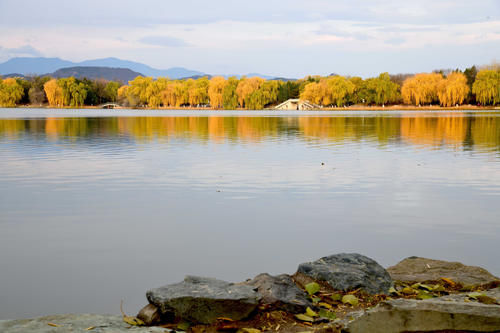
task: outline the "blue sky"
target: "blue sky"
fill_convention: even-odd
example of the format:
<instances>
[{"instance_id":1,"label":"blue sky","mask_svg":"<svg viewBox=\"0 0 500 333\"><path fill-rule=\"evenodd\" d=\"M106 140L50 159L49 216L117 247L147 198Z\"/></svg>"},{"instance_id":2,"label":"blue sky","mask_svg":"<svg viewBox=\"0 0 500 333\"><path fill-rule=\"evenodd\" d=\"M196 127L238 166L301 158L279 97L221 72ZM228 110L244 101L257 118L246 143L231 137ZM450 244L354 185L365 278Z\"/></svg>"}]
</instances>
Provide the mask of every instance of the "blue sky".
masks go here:
<instances>
[{"instance_id":1,"label":"blue sky","mask_svg":"<svg viewBox=\"0 0 500 333\"><path fill-rule=\"evenodd\" d=\"M114 57L142 62L157 68L181 66L213 74L224 74L258 72L276 76L302 77L306 75L335 73L349 75L373 76L386 71L393 73L422 72L440 68L464 68L474 64L487 64L500 59L500 0L401 0L397 1L381 0L259 0L247 1L211 0L185 0L181 1L155 0L130 1L120 0L89 0L76 2L64 0L0 0L0 62L16 56L34 56L57 57L74 61L108 57Z\"/></svg>"}]
</instances>

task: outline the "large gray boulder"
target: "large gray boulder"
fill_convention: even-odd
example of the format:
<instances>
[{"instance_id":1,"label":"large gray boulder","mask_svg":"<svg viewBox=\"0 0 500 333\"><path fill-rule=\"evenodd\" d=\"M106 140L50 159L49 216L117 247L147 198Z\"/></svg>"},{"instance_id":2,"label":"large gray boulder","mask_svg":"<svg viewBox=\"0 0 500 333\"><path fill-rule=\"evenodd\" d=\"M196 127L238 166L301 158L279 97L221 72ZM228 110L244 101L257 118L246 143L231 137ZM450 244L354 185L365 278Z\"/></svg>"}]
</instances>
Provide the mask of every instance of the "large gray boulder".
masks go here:
<instances>
[{"instance_id":1,"label":"large gray boulder","mask_svg":"<svg viewBox=\"0 0 500 333\"><path fill-rule=\"evenodd\" d=\"M272 276L266 273L264 273L257 276L253 279L244 283L255 288L262 297L262 303L276 309L287 311L293 313L303 313L308 307L312 307L312 304L309 300L306 293L295 284L292 278L288 275L284 274L276 276Z\"/></svg>"},{"instance_id":2,"label":"large gray boulder","mask_svg":"<svg viewBox=\"0 0 500 333\"><path fill-rule=\"evenodd\" d=\"M343 253L329 256L327 256L313 262L300 264L297 272L310 277L315 280L327 282L333 289L347 291L360 288L369 293L376 294L387 293L392 284L391 278L388 272L374 260L362 255L353 253Z\"/></svg>"},{"instance_id":3,"label":"large gray boulder","mask_svg":"<svg viewBox=\"0 0 500 333\"><path fill-rule=\"evenodd\" d=\"M409 257L399 262L398 264L387 269L393 280L405 282L421 282L436 281L443 277L448 278L463 285L469 285L486 284L500 279L494 276L486 270L480 267L472 266L467 266L459 262L452 262L416 257Z\"/></svg>"},{"instance_id":4,"label":"large gray boulder","mask_svg":"<svg viewBox=\"0 0 500 333\"><path fill-rule=\"evenodd\" d=\"M358 333L368 332L373 333L425 332L448 332L452 331L481 332L500 332L500 305L493 304L489 305L473 301L467 298L467 294L462 294L425 300L401 299L387 301L368 311L352 321L345 324L343 332ZM500 301L500 289L496 289L484 293L489 297Z\"/></svg>"},{"instance_id":5,"label":"large gray boulder","mask_svg":"<svg viewBox=\"0 0 500 333\"><path fill-rule=\"evenodd\" d=\"M231 283L211 278L190 276L186 276L183 282L173 284L150 290L146 294L148 301L157 307L164 316L173 313L177 316L194 323L210 324L220 317L229 318L235 320L240 320L248 317L257 306L261 297L251 286Z\"/></svg>"}]
</instances>

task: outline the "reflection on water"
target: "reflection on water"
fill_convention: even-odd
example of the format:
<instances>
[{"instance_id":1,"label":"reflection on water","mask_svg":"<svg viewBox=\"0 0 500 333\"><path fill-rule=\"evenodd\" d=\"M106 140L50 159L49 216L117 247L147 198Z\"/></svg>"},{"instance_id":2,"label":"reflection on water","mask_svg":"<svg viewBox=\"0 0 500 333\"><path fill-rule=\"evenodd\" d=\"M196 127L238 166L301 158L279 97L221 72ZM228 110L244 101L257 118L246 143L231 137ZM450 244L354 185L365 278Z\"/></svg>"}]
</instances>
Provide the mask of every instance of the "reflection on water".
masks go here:
<instances>
[{"instance_id":1,"label":"reflection on water","mask_svg":"<svg viewBox=\"0 0 500 333\"><path fill-rule=\"evenodd\" d=\"M416 114L397 117L384 115L361 117L344 116L324 117L317 116L301 117L274 117L214 116L206 117L198 116L91 118L0 119L0 136L9 139L28 134L35 135L43 134L49 139L63 138L73 140L89 137L106 137L124 136L142 142L165 138L175 138L192 139L198 141L225 142L260 142L273 138L292 136L310 140L326 140L332 142L355 141L363 140L383 144L390 142L403 141L408 144L434 147L443 145L485 151L498 150L500 146L500 117L496 114L469 114L456 112L432 117Z\"/></svg>"},{"instance_id":2,"label":"reflection on water","mask_svg":"<svg viewBox=\"0 0 500 333\"><path fill-rule=\"evenodd\" d=\"M16 109L8 112L33 118L0 118L0 319L70 312L118 313L120 300L125 298L126 312L133 313L145 304L144 292L149 288L179 281L186 274L205 275L233 281L240 281L265 271L273 274L294 272L298 263L338 252L359 252L372 257L386 267L412 255L459 261L485 267L500 276L500 263L496 257L500 235L500 113L411 113L407 112L339 113L198 113L174 112L159 116L136 116L143 113L130 111L126 118L121 111L75 117L48 117L39 111Z\"/></svg>"}]
</instances>

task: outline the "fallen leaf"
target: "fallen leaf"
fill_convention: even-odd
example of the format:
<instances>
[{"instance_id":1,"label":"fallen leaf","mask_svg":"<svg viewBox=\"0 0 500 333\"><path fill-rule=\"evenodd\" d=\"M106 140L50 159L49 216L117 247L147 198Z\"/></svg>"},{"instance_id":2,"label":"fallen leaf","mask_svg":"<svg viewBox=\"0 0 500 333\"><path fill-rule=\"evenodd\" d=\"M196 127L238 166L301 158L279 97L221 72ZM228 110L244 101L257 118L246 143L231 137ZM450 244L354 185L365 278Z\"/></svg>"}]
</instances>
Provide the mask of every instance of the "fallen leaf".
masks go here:
<instances>
[{"instance_id":1,"label":"fallen leaf","mask_svg":"<svg viewBox=\"0 0 500 333\"><path fill-rule=\"evenodd\" d=\"M62 326L54 323L49 322L49 323L46 324L53 327L58 327Z\"/></svg>"},{"instance_id":2,"label":"fallen leaf","mask_svg":"<svg viewBox=\"0 0 500 333\"><path fill-rule=\"evenodd\" d=\"M145 324L144 322L136 317L128 316L124 313L123 308L123 300L121 300L120 305L120 309L122 314L123 320L126 323L133 326L144 326Z\"/></svg>"},{"instance_id":3,"label":"fallen leaf","mask_svg":"<svg viewBox=\"0 0 500 333\"><path fill-rule=\"evenodd\" d=\"M314 320L313 318L307 315L303 314L296 314L295 317L300 320L306 322L313 322Z\"/></svg>"},{"instance_id":4,"label":"fallen leaf","mask_svg":"<svg viewBox=\"0 0 500 333\"><path fill-rule=\"evenodd\" d=\"M95 326L91 326L85 329L88 331L92 330L96 328Z\"/></svg>"},{"instance_id":5,"label":"fallen leaf","mask_svg":"<svg viewBox=\"0 0 500 333\"><path fill-rule=\"evenodd\" d=\"M442 277L440 279L448 284L453 287L453 286L457 285L455 284L457 283L452 280L448 278Z\"/></svg>"},{"instance_id":6,"label":"fallen leaf","mask_svg":"<svg viewBox=\"0 0 500 333\"><path fill-rule=\"evenodd\" d=\"M334 301L341 301L342 299L342 295L340 294L334 293L336 294L333 294L329 297Z\"/></svg>"},{"instance_id":7,"label":"fallen leaf","mask_svg":"<svg viewBox=\"0 0 500 333\"><path fill-rule=\"evenodd\" d=\"M402 293L408 295L414 294L416 292L410 287L405 287L404 289L403 287Z\"/></svg>"},{"instance_id":8,"label":"fallen leaf","mask_svg":"<svg viewBox=\"0 0 500 333\"><path fill-rule=\"evenodd\" d=\"M329 319L330 320L335 320L336 318L336 314L334 312L323 309L320 309L320 311L318 313L320 317Z\"/></svg>"},{"instance_id":9,"label":"fallen leaf","mask_svg":"<svg viewBox=\"0 0 500 333\"><path fill-rule=\"evenodd\" d=\"M435 297L431 294L425 291L420 291L418 295L417 296L418 299L423 300L433 298Z\"/></svg>"},{"instance_id":10,"label":"fallen leaf","mask_svg":"<svg viewBox=\"0 0 500 333\"><path fill-rule=\"evenodd\" d=\"M321 302L321 298L317 297L312 297L312 302L315 304L319 302L320 300Z\"/></svg>"},{"instance_id":11,"label":"fallen leaf","mask_svg":"<svg viewBox=\"0 0 500 333\"><path fill-rule=\"evenodd\" d=\"M330 309L332 309L332 305L324 302L319 302L318 305L325 308Z\"/></svg>"},{"instance_id":12,"label":"fallen leaf","mask_svg":"<svg viewBox=\"0 0 500 333\"><path fill-rule=\"evenodd\" d=\"M319 284L315 282L308 283L310 284L305 285L305 288L309 295L313 295L319 291L320 289L320 288Z\"/></svg>"},{"instance_id":13,"label":"fallen leaf","mask_svg":"<svg viewBox=\"0 0 500 333\"><path fill-rule=\"evenodd\" d=\"M357 297L353 295L344 295L342 298L342 303L347 304L352 304L350 305L354 306L358 305L358 301L359 302Z\"/></svg>"},{"instance_id":14,"label":"fallen leaf","mask_svg":"<svg viewBox=\"0 0 500 333\"><path fill-rule=\"evenodd\" d=\"M306 315L310 317L316 317L319 315L309 307L307 307L306 311Z\"/></svg>"},{"instance_id":15,"label":"fallen leaf","mask_svg":"<svg viewBox=\"0 0 500 333\"><path fill-rule=\"evenodd\" d=\"M129 316L123 316L123 321L128 324L134 326L144 326L145 324L143 321L135 317Z\"/></svg>"}]
</instances>

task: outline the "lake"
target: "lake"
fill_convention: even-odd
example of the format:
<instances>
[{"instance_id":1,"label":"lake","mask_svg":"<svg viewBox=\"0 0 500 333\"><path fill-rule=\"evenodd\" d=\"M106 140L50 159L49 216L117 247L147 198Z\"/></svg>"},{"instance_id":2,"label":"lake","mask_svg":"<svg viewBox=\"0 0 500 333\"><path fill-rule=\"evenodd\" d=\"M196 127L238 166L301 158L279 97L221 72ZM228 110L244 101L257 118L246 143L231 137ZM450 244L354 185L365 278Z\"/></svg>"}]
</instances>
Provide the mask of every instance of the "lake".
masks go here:
<instances>
[{"instance_id":1,"label":"lake","mask_svg":"<svg viewBox=\"0 0 500 333\"><path fill-rule=\"evenodd\" d=\"M209 276L235 282L251 278L260 273L294 273L299 263L342 252L356 252L367 255L386 267L412 255L455 261L481 266L500 276L500 112L375 112L171 111L0 109L0 319L28 317L59 313L118 313L121 299L127 313L133 315L146 303L145 292L151 288L180 281L186 274Z\"/></svg>"}]
</instances>

